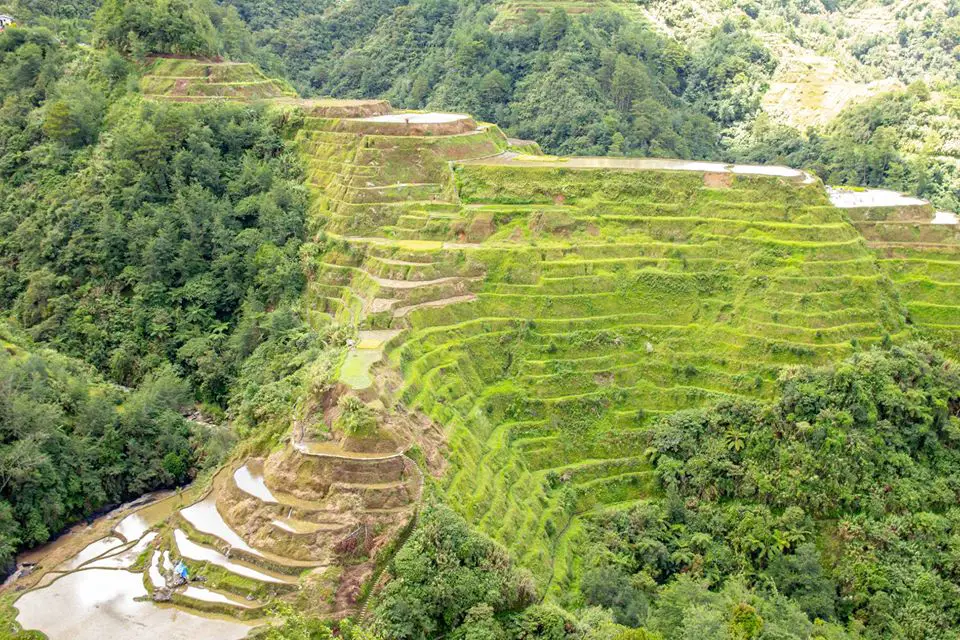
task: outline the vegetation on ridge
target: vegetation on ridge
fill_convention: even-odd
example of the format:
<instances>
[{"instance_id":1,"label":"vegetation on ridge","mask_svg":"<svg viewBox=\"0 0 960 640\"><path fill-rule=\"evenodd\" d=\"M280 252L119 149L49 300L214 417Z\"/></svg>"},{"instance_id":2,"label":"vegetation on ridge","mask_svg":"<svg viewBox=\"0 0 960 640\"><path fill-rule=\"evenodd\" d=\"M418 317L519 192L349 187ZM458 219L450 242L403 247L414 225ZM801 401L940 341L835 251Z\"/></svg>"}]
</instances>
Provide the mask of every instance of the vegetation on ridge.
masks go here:
<instances>
[{"instance_id":1,"label":"vegetation on ridge","mask_svg":"<svg viewBox=\"0 0 960 640\"><path fill-rule=\"evenodd\" d=\"M97 51L64 53L43 30L13 29L0 34L0 67L5 68L3 133L0 196L0 299L32 337L90 362L119 384L134 385L168 361L191 383L199 398L214 405L225 401L237 364L257 346L257 319L266 310L298 297L304 281L298 258L307 204L299 161L281 137L278 122L267 108L224 104L174 106L140 101L124 90L130 66L116 55Z\"/></svg>"},{"instance_id":2,"label":"vegetation on ridge","mask_svg":"<svg viewBox=\"0 0 960 640\"><path fill-rule=\"evenodd\" d=\"M259 44L285 59L299 85L348 95L383 94L406 106L476 111L556 150L603 154L778 159L785 156L840 181L908 186L951 203L953 175L924 159L952 132L940 90L920 83L852 109L818 133L768 128L759 111L778 59L753 23L769 2L739 3L744 15L717 23L690 47L609 6L575 18L560 9L506 23L491 3L438 0L264 4L235 0L236 10L197 0L108 0L97 17L98 48L74 47L45 29L11 28L0 36L0 307L29 337L11 337L1 357L0 560L116 500L183 481L219 457L221 443L181 417L199 399L214 416L229 415L249 450L266 451L299 429L327 446L328 427L358 442L395 426L380 421L388 413L444 442L389 456L400 482L371 482L365 465L327 494L358 505L382 491L384 519L341 540L354 556L320 578L344 585L345 598L302 568L297 610L277 608L278 625L257 632L270 640L334 637L331 626L305 613L360 611L365 629L347 621L337 632L347 639L570 640L950 638L960 624L957 528L960 379L955 363L910 340L930 326L950 337L956 257L948 249L916 259L919 276L891 279L859 221L830 205L819 183L717 172L573 170L559 161L531 167L489 156L511 147L497 126L446 136L389 136L374 125L312 116L292 106L226 102L219 97L263 98L253 66L165 58L140 65L151 54L270 58L252 45L238 14L257 25ZM316 504L291 491L249 520L287 523L290 546L303 529L343 524L300 520L295 508L320 519ZM419 497L407 491L408 463L444 456L413 531L402 527ZM238 88L197 105L153 101L137 92L167 96L190 77ZM391 329L385 342L342 368L360 330ZM358 392L321 407L335 378ZM43 351L35 342L84 359L122 389L72 359ZM182 525L189 539L210 544L219 537ZM386 354L383 377L369 360Z\"/></svg>"},{"instance_id":3,"label":"vegetation on ridge","mask_svg":"<svg viewBox=\"0 0 960 640\"><path fill-rule=\"evenodd\" d=\"M309 3L269 12L249 0L227 0L250 25L260 47L282 61L291 80L305 94L387 98L398 107L465 111L497 123L513 136L537 140L549 153L709 158L782 163L813 169L830 182L904 189L932 199L945 209L958 209L960 181L953 144L958 119L955 93L946 82L960 73L955 46L960 20L956 3L908 3L901 9L885 8L892 25L878 33L859 33L852 17L849 26L833 27L849 3L792 1L690 2L642 2L636 11L627 3L583 3L588 11L569 15L553 3L535 3L541 10L520 15L506 25L497 17L518 3L440 0ZM864 105L851 104L838 121L808 130L782 124L762 107L778 66L800 64L791 58L805 47L839 57L837 64L862 82L893 74L906 86L926 79L934 96L918 105L900 89Z\"/></svg>"},{"instance_id":4,"label":"vegetation on ridge","mask_svg":"<svg viewBox=\"0 0 960 640\"><path fill-rule=\"evenodd\" d=\"M180 412L192 404L192 391L166 367L150 374L136 391L128 392L102 381L87 365L33 345L4 326L0 327L0 501L0 570L9 571L16 551L48 541L74 522L152 490L177 487L194 476L199 466L218 465L230 443L229 434L211 431L184 419Z\"/></svg>"}]
</instances>

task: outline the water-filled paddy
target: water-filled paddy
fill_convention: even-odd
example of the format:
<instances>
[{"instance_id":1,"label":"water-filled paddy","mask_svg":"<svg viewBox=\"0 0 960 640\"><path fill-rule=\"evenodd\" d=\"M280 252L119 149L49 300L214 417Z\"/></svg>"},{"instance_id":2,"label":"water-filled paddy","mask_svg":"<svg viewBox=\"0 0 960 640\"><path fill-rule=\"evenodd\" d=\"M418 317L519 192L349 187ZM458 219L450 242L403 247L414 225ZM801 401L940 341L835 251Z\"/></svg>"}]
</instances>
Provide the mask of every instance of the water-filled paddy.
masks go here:
<instances>
[{"instance_id":1,"label":"water-filled paddy","mask_svg":"<svg viewBox=\"0 0 960 640\"><path fill-rule=\"evenodd\" d=\"M207 498L181 511L181 516L199 531L215 536L227 543L234 548L243 550L256 555L263 555L258 551L251 547L235 532L228 525L218 511L216 505L216 496L212 493Z\"/></svg>"},{"instance_id":2,"label":"water-filled paddy","mask_svg":"<svg viewBox=\"0 0 960 640\"><path fill-rule=\"evenodd\" d=\"M276 503L278 501L265 483L262 472L262 463L255 463L249 460L246 464L238 468L234 473L234 481L238 488L252 496L257 498L264 502Z\"/></svg>"},{"instance_id":3,"label":"water-filled paddy","mask_svg":"<svg viewBox=\"0 0 960 640\"><path fill-rule=\"evenodd\" d=\"M16 619L24 628L41 630L52 640L102 640L108 638L138 638L142 640L238 640L245 637L251 627L244 623L200 616L172 608L162 608L150 602L134 600L147 595L140 574L121 570L101 569L80 570L62 577L47 587L26 593L14 604L20 612Z\"/></svg>"},{"instance_id":4,"label":"water-filled paddy","mask_svg":"<svg viewBox=\"0 0 960 640\"><path fill-rule=\"evenodd\" d=\"M185 533L178 528L174 533L177 546L182 556L190 560L203 561L222 567L235 574L264 582L283 583L292 581L268 574L234 562L230 560L218 551L198 544L188 539Z\"/></svg>"}]
</instances>

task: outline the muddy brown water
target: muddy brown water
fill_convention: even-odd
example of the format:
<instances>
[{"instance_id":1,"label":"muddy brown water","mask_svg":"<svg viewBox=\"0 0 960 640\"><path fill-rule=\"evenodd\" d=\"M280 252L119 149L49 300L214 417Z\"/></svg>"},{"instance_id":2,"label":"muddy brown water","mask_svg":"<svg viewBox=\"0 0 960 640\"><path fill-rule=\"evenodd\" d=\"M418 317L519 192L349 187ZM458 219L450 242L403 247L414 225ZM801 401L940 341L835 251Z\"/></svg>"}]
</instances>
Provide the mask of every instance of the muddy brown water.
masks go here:
<instances>
[{"instance_id":1,"label":"muddy brown water","mask_svg":"<svg viewBox=\"0 0 960 640\"><path fill-rule=\"evenodd\" d=\"M38 571L15 582L21 588L37 585L33 590L25 592L14 604L18 612L16 620L25 630L40 630L51 640L102 640L106 638L136 638L142 640L232 640L246 637L253 624L226 617L189 612L139 599L148 597L142 574L126 570L153 541L156 535L147 531L199 497L204 487L193 486L183 491L167 494L145 506L123 508L102 517L89 526L77 526L49 544L21 555L20 562L37 563ZM159 579L158 553L148 568L153 583Z\"/></svg>"},{"instance_id":2,"label":"muddy brown water","mask_svg":"<svg viewBox=\"0 0 960 640\"><path fill-rule=\"evenodd\" d=\"M17 619L24 629L42 630L50 640L102 640L106 638L136 638L140 640L238 640L246 636L252 626L241 622L224 618L202 616L136 599L148 596L140 574L122 570L102 569L86 569L63 576L49 586L26 593L14 604L20 612Z\"/></svg>"},{"instance_id":3,"label":"muddy brown water","mask_svg":"<svg viewBox=\"0 0 960 640\"><path fill-rule=\"evenodd\" d=\"M55 569L64 570L64 565L79 566L82 562L101 555L118 543L113 541L99 543L103 548L94 554L95 547L84 553L92 544L108 537L117 538L116 533L122 534L124 540L130 542L138 540L146 530L160 523L178 509L191 503L198 498L204 487L195 484L180 491L154 494L155 499L145 505L125 506L99 518L91 524L79 524L62 534L54 541L18 555L17 562L21 565L35 565L33 572L10 581L4 585L5 589L29 589L41 583L46 573ZM75 558L82 553L89 556L76 563Z\"/></svg>"}]
</instances>

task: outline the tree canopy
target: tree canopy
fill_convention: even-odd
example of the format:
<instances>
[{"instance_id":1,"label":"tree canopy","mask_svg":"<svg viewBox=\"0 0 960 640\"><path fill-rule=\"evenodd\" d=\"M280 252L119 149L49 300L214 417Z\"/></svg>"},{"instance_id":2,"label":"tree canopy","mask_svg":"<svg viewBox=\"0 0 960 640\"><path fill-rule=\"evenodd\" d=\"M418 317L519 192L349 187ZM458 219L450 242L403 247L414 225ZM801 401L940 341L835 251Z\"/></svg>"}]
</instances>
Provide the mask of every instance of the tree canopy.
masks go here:
<instances>
[{"instance_id":1,"label":"tree canopy","mask_svg":"<svg viewBox=\"0 0 960 640\"><path fill-rule=\"evenodd\" d=\"M900 638L948 638L960 623L957 607L960 585L955 541L960 525L960 512L956 505L960 482L957 442L960 437L960 369L922 346L860 353L839 364L821 369L802 368L786 371L780 381L781 399L770 405L738 402L665 416L652 428L650 453L666 499L594 521L589 536L597 542L581 589L586 602L611 607L620 621L636 621L668 638L692 637L691 625L715 625L715 630L699 637L724 637L723 625L733 624L744 602L763 623L752 637L833 637ZM723 604L730 590L741 594Z\"/></svg>"},{"instance_id":2,"label":"tree canopy","mask_svg":"<svg viewBox=\"0 0 960 640\"><path fill-rule=\"evenodd\" d=\"M37 348L2 325L0 335L4 347L0 352L0 567L9 568L15 551L45 542L67 526L104 508L139 496L148 491L179 486L191 478L201 464L217 464L223 451L217 439L183 418L180 411L192 404L192 390L168 368L153 372L136 391L129 392L103 382L87 365L45 349Z\"/></svg>"}]
</instances>

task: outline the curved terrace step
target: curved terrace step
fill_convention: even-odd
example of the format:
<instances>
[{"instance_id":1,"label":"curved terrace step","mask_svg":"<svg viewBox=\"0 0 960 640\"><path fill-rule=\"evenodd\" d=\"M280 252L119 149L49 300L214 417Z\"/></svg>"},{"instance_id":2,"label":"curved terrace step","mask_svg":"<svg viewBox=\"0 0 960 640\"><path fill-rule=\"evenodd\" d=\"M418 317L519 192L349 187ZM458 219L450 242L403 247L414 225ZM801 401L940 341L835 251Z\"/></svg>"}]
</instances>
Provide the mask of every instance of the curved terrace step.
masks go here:
<instances>
[{"instance_id":1,"label":"curved terrace step","mask_svg":"<svg viewBox=\"0 0 960 640\"><path fill-rule=\"evenodd\" d=\"M255 601L248 601L233 594L188 584L180 590L176 591L175 604L180 605L185 605L189 607L192 601L196 603L195 609L205 610L204 604L213 604L220 605L241 610L257 608L264 605Z\"/></svg>"},{"instance_id":2,"label":"curved terrace step","mask_svg":"<svg viewBox=\"0 0 960 640\"><path fill-rule=\"evenodd\" d=\"M199 562L205 562L222 568L233 574L260 582L281 585L296 585L298 580L293 576L270 572L263 569L257 569L231 559L219 551L210 547L192 541L182 529L177 528L174 532L174 542L179 553L182 557Z\"/></svg>"},{"instance_id":3,"label":"curved terrace step","mask_svg":"<svg viewBox=\"0 0 960 640\"><path fill-rule=\"evenodd\" d=\"M403 318L415 311L421 309L430 309L439 308L474 301L478 299L477 295L472 294L463 295L429 301L397 308L392 311L395 318Z\"/></svg>"},{"instance_id":4,"label":"curved terrace step","mask_svg":"<svg viewBox=\"0 0 960 640\"><path fill-rule=\"evenodd\" d=\"M259 476L259 480L244 464L229 476L218 478L213 491L203 500L180 512L180 517L196 532L219 540L232 558L247 561L260 567L266 567L281 573L294 573L323 566L325 561L316 557L292 557L275 551L274 544L284 545L284 540L275 537L269 539L271 549L261 548L244 537L258 535L257 523L267 518L278 516L283 507ZM250 511L248 505L242 507L239 512L230 511L237 506L238 496L250 497L264 505L276 505L272 515ZM244 535L239 533L220 512L221 505L230 516L231 521L243 527ZM333 525L326 527L326 523L316 523L314 534L326 528L335 532L339 527ZM294 531L280 527L284 532L300 534L306 531ZM247 490L241 489L237 482L238 477Z\"/></svg>"}]
</instances>

